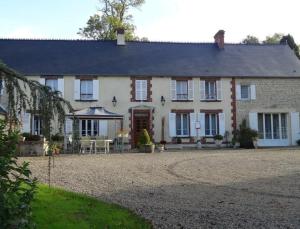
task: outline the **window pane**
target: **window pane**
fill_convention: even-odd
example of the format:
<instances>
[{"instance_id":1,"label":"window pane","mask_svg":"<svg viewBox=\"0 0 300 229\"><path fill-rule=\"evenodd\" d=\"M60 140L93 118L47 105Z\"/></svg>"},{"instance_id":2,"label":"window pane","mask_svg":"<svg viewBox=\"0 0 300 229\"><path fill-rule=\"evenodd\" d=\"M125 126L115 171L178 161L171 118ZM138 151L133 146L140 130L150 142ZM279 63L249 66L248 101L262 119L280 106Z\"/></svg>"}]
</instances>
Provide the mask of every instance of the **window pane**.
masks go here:
<instances>
[{"instance_id":1,"label":"window pane","mask_svg":"<svg viewBox=\"0 0 300 229\"><path fill-rule=\"evenodd\" d=\"M42 133L42 121L40 117L35 115L33 118L33 134L37 135L41 135Z\"/></svg>"},{"instance_id":2,"label":"window pane","mask_svg":"<svg viewBox=\"0 0 300 229\"><path fill-rule=\"evenodd\" d=\"M216 94L216 82L214 81L205 81L205 92L206 96L205 94L206 99L216 99L217 95Z\"/></svg>"},{"instance_id":3,"label":"window pane","mask_svg":"<svg viewBox=\"0 0 300 229\"><path fill-rule=\"evenodd\" d=\"M249 96L250 86L248 85L241 85L241 98L244 99L248 99L251 97Z\"/></svg>"},{"instance_id":4,"label":"window pane","mask_svg":"<svg viewBox=\"0 0 300 229\"><path fill-rule=\"evenodd\" d=\"M280 139L280 134L279 119L279 114L273 114L273 138L276 139Z\"/></svg>"},{"instance_id":5,"label":"window pane","mask_svg":"<svg viewBox=\"0 0 300 229\"><path fill-rule=\"evenodd\" d=\"M93 128L94 126L93 131L93 136L98 136L98 128L99 130L98 125L98 120L93 120Z\"/></svg>"},{"instance_id":6,"label":"window pane","mask_svg":"<svg viewBox=\"0 0 300 229\"><path fill-rule=\"evenodd\" d=\"M56 79L46 79L45 84L46 86L50 87L53 91L57 91L58 89L58 80Z\"/></svg>"},{"instance_id":7,"label":"window pane","mask_svg":"<svg viewBox=\"0 0 300 229\"><path fill-rule=\"evenodd\" d=\"M93 120L87 120L87 135L90 136L92 135L92 122L91 121Z\"/></svg>"},{"instance_id":8,"label":"window pane","mask_svg":"<svg viewBox=\"0 0 300 229\"><path fill-rule=\"evenodd\" d=\"M209 114L205 114L205 135L211 135L210 132L210 118Z\"/></svg>"},{"instance_id":9,"label":"window pane","mask_svg":"<svg viewBox=\"0 0 300 229\"><path fill-rule=\"evenodd\" d=\"M263 115L264 114L260 113L258 115L258 134L260 139L263 139L264 138L263 125L264 125L263 122Z\"/></svg>"},{"instance_id":10,"label":"window pane","mask_svg":"<svg viewBox=\"0 0 300 229\"><path fill-rule=\"evenodd\" d=\"M216 115L217 114L211 114L211 121L212 127L211 132L214 137L217 133L216 128L217 130L217 125L216 120L217 122Z\"/></svg>"},{"instance_id":11,"label":"window pane","mask_svg":"<svg viewBox=\"0 0 300 229\"><path fill-rule=\"evenodd\" d=\"M188 114L184 114L182 115L183 117L183 132L182 130L183 134L184 135L189 135L189 123Z\"/></svg>"},{"instance_id":12,"label":"window pane","mask_svg":"<svg viewBox=\"0 0 300 229\"><path fill-rule=\"evenodd\" d=\"M187 100L188 98L188 82L186 81L177 81L176 83L176 87L177 99L180 100Z\"/></svg>"},{"instance_id":13,"label":"window pane","mask_svg":"<svg viewBox=\"0 0 300 229\"><path fill-rule=\"evenodd\" d=\"M286 114L282 113L281 116L281 129L282 139L287 139L287 121Z\"/></svg>"},{"instance_id":14,"label":"window pane","mask_svg":"<svg viewBox=\"0 0 300 229\"><path fill-rule=\"evenodd\" d=\"M80 85L80 89L81 99L85 100L92 99L93 97L93 81L91 80L81 80L80 83L81 83Z\"/></svg>"},{"instance_id":15,"label":"window pane","mask_svg":"<svg viewBox=\"0 0 300 229\"><path fill-rule=\"evenodd\" d=\"M271 124L271 114L265 114L265 129L266 139L272 139L272 135Z\"/></svg>"},{"instance_id":16,"label":"window pane","mask_svg":"<svg viewBox=\"0 0 300 229\"><path fill-rule=\"evenodd\" d=\"M177 136L181 135L181 114L176 114L176 135L179 135Z\"/></svg>"},{"instance_id":17,"label":"window pane","mask_svg":"<svg viewBox=\"0 0 300 229\"><path fill-rule=\"evenodd\" d=\"M81 131L82 129L81 134L82 136L86 136L86 120L81 120Z\"/></svg>"}]
</instances>

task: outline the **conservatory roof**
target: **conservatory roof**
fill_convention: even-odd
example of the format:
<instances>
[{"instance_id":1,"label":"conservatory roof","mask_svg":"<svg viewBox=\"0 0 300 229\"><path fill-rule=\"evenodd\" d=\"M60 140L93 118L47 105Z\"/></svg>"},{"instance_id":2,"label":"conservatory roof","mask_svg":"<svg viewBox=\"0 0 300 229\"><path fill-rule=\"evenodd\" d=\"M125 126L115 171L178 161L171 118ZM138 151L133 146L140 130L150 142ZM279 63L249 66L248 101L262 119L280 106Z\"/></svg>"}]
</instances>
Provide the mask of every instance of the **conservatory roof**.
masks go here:
<instances>
[{"instance_id":1,"label":"conservatory roof","mask_svg":"<svg viewBox=\"0 0 300 229\"><path fill-rule=\"evenodd\" d=\"M96 119L94 118L101 119L122 119L123 117L123 115L111 112L107 110L103 107L91 107L76 111L75 110L74 114L70 114L67 116L73 116L73 115L77 118L91 118Z\"/></svg>"}]
</instances>

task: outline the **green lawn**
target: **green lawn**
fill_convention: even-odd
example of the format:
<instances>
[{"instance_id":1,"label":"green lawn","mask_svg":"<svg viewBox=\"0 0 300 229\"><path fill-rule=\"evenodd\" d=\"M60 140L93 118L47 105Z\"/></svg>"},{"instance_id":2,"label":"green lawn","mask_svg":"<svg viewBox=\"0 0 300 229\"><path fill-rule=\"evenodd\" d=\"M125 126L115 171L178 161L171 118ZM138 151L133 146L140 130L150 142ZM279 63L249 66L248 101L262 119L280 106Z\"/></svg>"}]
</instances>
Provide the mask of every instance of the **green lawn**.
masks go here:
<instances>
[{"instance_id":1,"label":"green lawn","mask_svg":"<svg viewBox=\"0 0 300 229\"><path fill-rule=\"evenodd\" d=\"M109 229L116 228L152 228L150 223L126 209L116 205L105 203L93 198L88 197L84 195L68 192L61 189L53 188L49 189L46 185L39 185L35 200L33 202L33 217L38 229L42 229L46 228L53 229L66 229L105 228Z\"/></svg>"}]
</instances>

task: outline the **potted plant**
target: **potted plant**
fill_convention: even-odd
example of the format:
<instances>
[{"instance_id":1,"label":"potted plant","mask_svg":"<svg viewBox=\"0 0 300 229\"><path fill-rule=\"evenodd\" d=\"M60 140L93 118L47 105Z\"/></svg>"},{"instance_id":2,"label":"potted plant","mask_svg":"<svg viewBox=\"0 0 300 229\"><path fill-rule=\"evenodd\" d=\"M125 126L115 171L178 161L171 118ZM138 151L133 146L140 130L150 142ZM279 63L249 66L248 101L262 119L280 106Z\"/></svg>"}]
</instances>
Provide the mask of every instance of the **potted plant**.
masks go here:
<instances>
[{"instance_id":1,"label":"potted plant","mask_svg":"<svg viewBox=\"0 0 300 229\"><path fill-rule=\"evenodd\" d=\"M235 137L233 137L231 143L232 143L232 147L235 149L239 148L240 146L238 139Z\"/></svg>"},{"instance_id":2,"label":"potted plant","mask_svg":"<svg viewBox=\"0 0 300 229\"><path fill-rule=\"evenodd\" d=\"M198 139L200 140L197 140L196 145L197 149L201 149L202 147L202 139Z\"/></svg>"},{"instance_id":3,"label":"potted plant","mask_svg":"<svg viewBox=\"0 0 300 229\"><path fill-rule=\"evenodd\" d=\"M151 153L153 153L155 148L155 145L151 142L150 137L147 130L145 129L144 128L140 136L139 137L138 145L139 149L140 152Z\"/></svg>"},{"instance_id":4,"label":"potted plant","mask_svg":"<svg viewBox=\"0 0 300 229\"><path fill-rule=\"evenodd\" d=\"M215 135L214 138L215 142L218 148L219 147L220 147L222 143L223 137L224 136L217 134L219 135Z\"/></svg>"},{"instance_id":5,"label":"potted plant","mask_svg":"<svg viewBox=\"0 0 300 229\"><path fill-rule=\"evenodd\" d=\"M159 145L162 149L160 150L163 150L159 152L161 152L165 150L165 146L167 142L165 140L161 140L160 143L160 145Z\"/></svg>"},{"instance_id":6,"label":"potted plant","mask_svg":"<svg viewBox=\"0 0 300 229\"><path fill-rule=\"evenodd\" d=\"M258 132L248 127L245 118L240 125L239 128L238 132L239 132L238 136L238 140L241 148L248 148L246 149L256 148L258 147L257 140L258 136Z\"/></svg>"},{"instance_id":7,"label":"potted plant","mask_svg":"<svg viewBox=\"0 0 300 229\"><path fill-rule=\"evenodd\" d=\"M182 144L182 139L179 137L177 137L176 140L176 144Z\"/></svg>"},{"instance_id":8,"label":"potted plant","mask_svg":"<svg viewBox=\"0 0 300 229\"><path fill-rule=\"evenodd\" d=\"M51 150L52 155L59 155L60 153L61 147L60 146L56 144L52 144L50 147L50 152Z\"/></svg>"},{"instance_id":9,"label":"potted plant","mask_svg":"<svg viewBox=\"0 0 300 229\"><path fill-rule=\"evenodd\" d=\"M60 135L59 133L56 134L51 136L51 139L54 145L55 144L56 146L58 147L56 148L63 149L64 136Z\"/></svg>"}]
</instances>

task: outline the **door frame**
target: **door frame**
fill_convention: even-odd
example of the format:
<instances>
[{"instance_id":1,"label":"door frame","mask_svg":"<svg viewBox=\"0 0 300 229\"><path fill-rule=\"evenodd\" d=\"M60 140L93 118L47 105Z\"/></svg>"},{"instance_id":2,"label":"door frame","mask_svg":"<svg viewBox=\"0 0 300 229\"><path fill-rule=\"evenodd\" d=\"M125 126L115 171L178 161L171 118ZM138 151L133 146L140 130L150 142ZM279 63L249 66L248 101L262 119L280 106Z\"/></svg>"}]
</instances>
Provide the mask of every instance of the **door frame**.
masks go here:
<instances>
[{"instance_id":1,"label":"door frame","mask_svg":"<svg viewBox=\"0 0 300 229\"><path fill-rule=\"evenodd\" d=\"M131 144L132 148L136 147L135 143L136 139L136 135L135 120L135 114L144 114L146 113L148 117L148 125L149 129L148 131L151 141L153 138L153 133L152 128L153 130L152 121L152 113L150 109L133 109L131 115Z\"/></svg>"}]
</instances>

